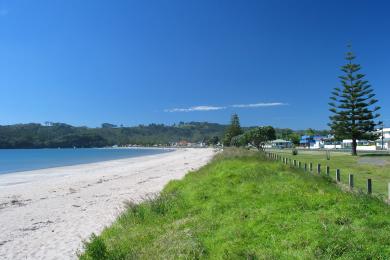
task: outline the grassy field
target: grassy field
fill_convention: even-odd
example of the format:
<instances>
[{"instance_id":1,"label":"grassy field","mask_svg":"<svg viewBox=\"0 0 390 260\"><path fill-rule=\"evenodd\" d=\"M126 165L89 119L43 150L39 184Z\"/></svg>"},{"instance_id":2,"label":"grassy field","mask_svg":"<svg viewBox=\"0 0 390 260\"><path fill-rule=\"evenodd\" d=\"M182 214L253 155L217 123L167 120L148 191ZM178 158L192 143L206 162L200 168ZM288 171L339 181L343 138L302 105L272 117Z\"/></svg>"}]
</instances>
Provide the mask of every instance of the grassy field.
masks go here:
<instances>
[{"instance_id":1,"label":"grassy field","mask_svg":"<svg viewBox=\"0 0 390 260\"><path fill-rule=\"evenodd\" d=\"M358 156L351 156L350 154L341 152L330 152L330 160L327 160L325 151L298 151L298 155L293 156L291 150L273 150L273 151L283 156L300 161L303 163L313 163L313 169L316 170L317 163L320 163L324 174L326 165L330 167L331 176L334 180L336 168L341 170L341 182L348 184L348 174L354 174L355 187L365 192L366 188L367 179L371 177L373 185L373 191L377 196L381 196L385 200L388 196L388 184L390 181L390 154L374 155L376 154L362 154Z\"/></svg>"},{"instance_id":2,"label":"grassy field","mask_svg":"<svg viewBox=\"0 0 390 260\"><path fill-rule=\"evenodd\" d=\"M390 208L379 199L360 194L343 192L330 179L304 173L285 166L280 163L265 160L259 153L236 150L229 150L218 156L210 164L195 172L188 174L183 180L170 182L159 196L137 205L129 202L127 211L110 227L104 230L100 236L92 238L91 242L85 245L86 250L80 259L315 259L390 259Z\"/></svg>"}]
</instances>

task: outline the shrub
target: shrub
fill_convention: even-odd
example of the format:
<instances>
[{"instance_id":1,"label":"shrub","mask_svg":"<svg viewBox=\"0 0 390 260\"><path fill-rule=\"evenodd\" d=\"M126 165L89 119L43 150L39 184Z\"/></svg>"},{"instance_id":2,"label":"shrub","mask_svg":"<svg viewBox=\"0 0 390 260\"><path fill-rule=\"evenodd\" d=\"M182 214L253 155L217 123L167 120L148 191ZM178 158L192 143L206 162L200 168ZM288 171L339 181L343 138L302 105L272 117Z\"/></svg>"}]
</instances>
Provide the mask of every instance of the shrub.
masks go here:
<instances>
[{"instance_id":1,"label":"shrub","mask_svg":"<svg viewBox=\"0 0 390 260\"><path fill-rule=\"evenodd\" d=\"M102 238L97 236L93 233L90 238L90 242L88 242L84 243L85 252L87 252L88 253L80 256L80 260L94 259L95 260L102 260L107 259L107 249L105 244Z\"/></svg>"}]
</instances>

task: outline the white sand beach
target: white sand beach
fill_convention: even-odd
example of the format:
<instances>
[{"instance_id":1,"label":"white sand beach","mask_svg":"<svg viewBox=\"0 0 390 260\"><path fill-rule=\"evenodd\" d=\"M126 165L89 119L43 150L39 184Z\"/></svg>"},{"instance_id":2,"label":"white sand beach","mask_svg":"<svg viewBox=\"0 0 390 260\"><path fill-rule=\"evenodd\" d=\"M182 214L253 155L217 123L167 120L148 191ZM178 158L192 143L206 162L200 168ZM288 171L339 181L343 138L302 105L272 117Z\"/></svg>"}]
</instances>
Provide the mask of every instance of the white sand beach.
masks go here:
<instances>
[{"instance_id":1,"label":"white sand beach","mask_svg":"<svg viewBox=\"0 0 390 260\"><path fill-rule=\"evenodd\" d=\"M179 149L172 152L141 157L62 167L38 170L15 174L0 175L0 206L0 259L77 259L76 251L82 249L82 241L86 239L93 233L100 233L105 226L110 225L123 210L124 201L128 200L139 201L149 195L158 193L170 180L182 178L188 171L196 169L206 164L215 153L212 149ZM8 183L15 183L11 185L3 185Z\"/></svg>"}]
</instances>

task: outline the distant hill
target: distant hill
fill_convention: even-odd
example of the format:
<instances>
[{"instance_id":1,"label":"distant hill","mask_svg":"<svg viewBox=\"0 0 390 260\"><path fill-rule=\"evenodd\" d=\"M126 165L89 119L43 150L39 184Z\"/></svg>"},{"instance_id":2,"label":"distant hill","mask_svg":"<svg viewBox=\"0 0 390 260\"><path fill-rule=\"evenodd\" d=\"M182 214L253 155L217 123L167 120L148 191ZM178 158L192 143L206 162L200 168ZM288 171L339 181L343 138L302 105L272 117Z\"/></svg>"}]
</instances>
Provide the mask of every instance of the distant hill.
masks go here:
<instances>
[{"instance_id":1,"label":"distant hill","mask_svg":"<svg viewBox=\"0 0 390 260\"><path fill-rule=\"evenodd\" d=\"M161 144L165 145L176 142L182 141L195 142L206 141L217 138L221 139L227 126L222 124L203 122L181 122L178 124L170 125L156 124L142 125L131 127L117 127L116 125L105 123L100 128L78 127L62 123L48 123L44 125L35 123L0 126L0 148L55 148L59 147L63 148L72 147L101 147L117 145L121 146L130 144L147 145ZM276 129L277 137L288 139L304 132L302 131L294 131L290 129ZM252 128L248 127L243 129L245 130Z\"/></svg>"},{"instance_id":2,"label":"distant hill","mask_svg":"<svg viewBox=\"0 0 390 260\"><path fill-rule=\"evenodd\" d=\"M140 145L167 144L184 140L190 142L199 142L216 136L220 137L223 135L226 126L214 123L198 122L191 122L187 123L181 123L170 126L159 124L141 125L133 127L119 127L109 124L103 124L101 128L77 127L61 123L53 123L49 125L43 125L34 123L0 126L0 148L36 148L79 147L100 147L116 145L138 144Z\"/></svg>"}]
</instances>

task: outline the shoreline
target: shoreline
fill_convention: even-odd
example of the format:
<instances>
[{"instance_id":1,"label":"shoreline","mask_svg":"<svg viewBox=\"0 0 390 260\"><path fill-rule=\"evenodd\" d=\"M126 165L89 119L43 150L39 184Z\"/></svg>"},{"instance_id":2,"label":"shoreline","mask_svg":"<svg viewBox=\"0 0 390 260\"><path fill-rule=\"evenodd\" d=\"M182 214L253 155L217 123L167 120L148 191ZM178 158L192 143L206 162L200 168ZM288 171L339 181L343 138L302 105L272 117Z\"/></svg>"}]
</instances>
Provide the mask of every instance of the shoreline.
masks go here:
<instances>
[{"instance_id":1,"label":"shoreline","mask_svg":"<svg viewBox=\"0 0 390 260\"><path fill-rule=\"evenodd\" d=\"M55 166L49 166L45 167L28 169L24 170L20 170L5 172L0 172L0 186L2 186L1 181L2 176L12 174L29 174L30 172L43 170L50 169L65 167L74 166L97 163L108 161L126 159L141 157L152 155L156 155L154 154L148 154L146 155L140 155L125 157L114 158L110 158L98 160L94 160L83 162L72 163ZM121 150L127 149L130 150L163 150L161 153L167 153L177 150L174 148L162 148L140 147L134 147L114 148L109 147L105 148L75 148L78 149L87 149L108 150L112 149ZM32 149L35 150L59 150L55 148L40 148L38 149ZM72 148L63 148L60 150L75 150ZM30 149L8 149L11 150L32 150Z\"/></svg>"},{"instance_id":2,"label":"shoreline","mask_svg":"<svg viewBox=\"0 0 390 260\"><path fill-rule=\"evenodd\" d=\"M159 192L170 180L182 178L188 171L195 170L208 163L215 153L213 149L186 148L188 149L178 149L171 152L95 163L58 167L31 171L28 176L39 179L32 182L23 183L14 185L0 186L0 259L77 259L76 251L82 249L82 241L88 239L92 233L100 233L104 227L110 225L123 210L123 202L127 200L138 202L146 197ZM50 178L46 177L50 174Z\"/></svg>"}]
</instances>

